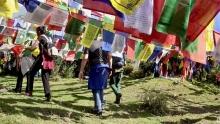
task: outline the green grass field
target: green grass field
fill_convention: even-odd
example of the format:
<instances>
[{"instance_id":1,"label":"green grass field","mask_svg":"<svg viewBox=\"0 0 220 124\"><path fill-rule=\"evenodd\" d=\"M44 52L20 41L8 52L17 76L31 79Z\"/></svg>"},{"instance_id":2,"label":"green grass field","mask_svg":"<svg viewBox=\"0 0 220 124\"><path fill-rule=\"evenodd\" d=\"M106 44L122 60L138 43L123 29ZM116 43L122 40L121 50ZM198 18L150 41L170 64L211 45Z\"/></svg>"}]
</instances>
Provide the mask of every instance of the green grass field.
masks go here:
<instances>
[{"instance_id":1,"label":"green grass field","mask_svg":"<svg viewBox=\"0 0 220 124\"><path fill-rule=\"evenodd\" d=\"M87 91L87 85L86 81L81 83L76 79L60 79L57 81L51 81L52 98L52 102L44 102L44 96L42 83L40 79L35 80L33 97L31 98L24 96L24 94L17 94L7 91L15 87L15 77L0 77L1 86L0 95L0 124L56 124L54 123L62 124L76 123L95 124L154 124L161 123L170 124L181 123L179 124L189 123L216 124L220 123L220 88L217 87L211 84L196 83L196 84L185 82L178 84L173 83L173 81L165 79L144 79L134 80L124 79L122 85L122 92L123 94L122 105L119 107L113 104L114 100L114 95L110 88L105 91L106 95L105 97L107 102L105 111L102 117L98 117L89 113L89 112L93 105L92 95L88 89ZM149 112L140 110L141 104L142 106L141 97L147 90L156 90L166 94L169 99L168 103L169 113L170 114L159 116L154 115ZM24 86L26 85L26 80Z\"/></svg>"}]
</instances>

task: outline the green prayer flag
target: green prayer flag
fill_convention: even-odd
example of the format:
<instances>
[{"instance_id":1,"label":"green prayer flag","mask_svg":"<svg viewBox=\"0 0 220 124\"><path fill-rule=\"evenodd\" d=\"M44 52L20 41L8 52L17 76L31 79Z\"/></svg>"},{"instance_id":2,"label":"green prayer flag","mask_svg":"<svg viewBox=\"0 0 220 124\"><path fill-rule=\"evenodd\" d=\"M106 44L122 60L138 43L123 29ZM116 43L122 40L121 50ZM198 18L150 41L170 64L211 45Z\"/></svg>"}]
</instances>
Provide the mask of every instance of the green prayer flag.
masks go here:
<instances>
[{"instance_id":1,"label":"green prayer flag","mask_svg":"<svg viewBox=\"0 0 220 124\"><path fill-rule=\"evenodd\" d=\"M68 23L65 30L66 33L74 35L79 35L83 32L85 24L86 23L82 21L75 18L72 18Z\"/></svg>"},{"instance_id":2,"label":"green prayer flag","mask_svg":"<svg viewBox=\"0 0 220 124\"><path fill-rule=\"evenodd\" d=\"M195 0L166 0L165 5L163 9L163 11L157 26L157 31L164 33L176 34L177 35L181 37L184 42L184 38L185 39L188 26L190 14L192 10L193 6L195 2Z\"/></svg>"},{"instance_id":3,"label":"green prayer flag","mask_svg":"<svg viewBox=\"0 0 220 124\"><path fill-rule=\"evenodd\" d=\"M141 52L141 51L144 47L144 43L139 41L140 42L136 42L135 49L135 59L138 59L138 57Z\"/></svg>"}]
</instances>

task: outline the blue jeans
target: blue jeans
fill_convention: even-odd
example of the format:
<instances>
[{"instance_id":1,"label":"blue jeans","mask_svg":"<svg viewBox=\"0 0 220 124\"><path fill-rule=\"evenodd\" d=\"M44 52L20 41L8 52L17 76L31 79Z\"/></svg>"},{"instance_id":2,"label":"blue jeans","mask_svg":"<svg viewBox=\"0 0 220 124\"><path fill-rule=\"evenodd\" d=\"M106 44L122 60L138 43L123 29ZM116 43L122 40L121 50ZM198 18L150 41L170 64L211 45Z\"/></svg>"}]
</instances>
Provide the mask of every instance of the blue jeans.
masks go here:
<instances>
[{"instance_id":1,"label":"blue jeans","mask_svg":"<svg viewBox=\"0 0 220 124\"><path fill-rule=\"evenodd\" d=\"M98 89L94 89L92 90L94 102L94 110L101 111L102 111L104 103L104 94L103 89L97 90Z\"/></svg>"}]
</instances>

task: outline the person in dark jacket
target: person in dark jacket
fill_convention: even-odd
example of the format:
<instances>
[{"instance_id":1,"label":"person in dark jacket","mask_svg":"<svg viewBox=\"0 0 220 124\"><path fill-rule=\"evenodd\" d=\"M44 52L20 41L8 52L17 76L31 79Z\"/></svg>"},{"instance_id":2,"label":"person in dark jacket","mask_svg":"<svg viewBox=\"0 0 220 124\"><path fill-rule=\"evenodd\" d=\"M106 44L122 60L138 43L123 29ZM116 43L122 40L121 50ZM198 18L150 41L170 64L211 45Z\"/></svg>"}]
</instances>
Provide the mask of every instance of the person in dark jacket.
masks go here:
<instances>
[{"instance_id":1,"label":"person in dark jacket","mask_svg":"<svg viewBox=\"0 0 220 124\"><path fill-rule=\"evenodd\" d=\"M102 50L102 47L98 45L102 41L98 40L95 40L93 43L92 47L89 48L85 48L84 53L83 59L82 59L80 71L79 76L80 80L83 79L84 75L84 70L87 62L89 62L89 66L90 70L89 72L88 89L92 90L94 102L94 108L93 110L94 114L101 115L102 115L102 111L104 106L104 89L107 88L107 80L109 76L111 67L112 66L111 61L111 53L106 51Z\"/></svg>"},{"instance_id":2,"label":"person in dark jacket","mask_svg":"<svg viewBox=\"0 0 220 124\"><path fill-rule=\"evenodd\" d=\"M50 101L51 97L51 94L49 82L49 75L51 71L50 69L45 69L42 64L44 59L51 60L53 60L51 51L50 51L49 47L50 43L51 43L49 39L45 34L46 34L46 30L45 26L40 26L36 28L37 36L38 36L39 46L40 53L37 57L31 68L28 77L29 75L28 82L28 90L26 95L28 96L32 96L33 88L34 78L37 72L41 69L41 74L44 90L45 95L46 99L46 101Z\"/></svg>"}]
</instances>

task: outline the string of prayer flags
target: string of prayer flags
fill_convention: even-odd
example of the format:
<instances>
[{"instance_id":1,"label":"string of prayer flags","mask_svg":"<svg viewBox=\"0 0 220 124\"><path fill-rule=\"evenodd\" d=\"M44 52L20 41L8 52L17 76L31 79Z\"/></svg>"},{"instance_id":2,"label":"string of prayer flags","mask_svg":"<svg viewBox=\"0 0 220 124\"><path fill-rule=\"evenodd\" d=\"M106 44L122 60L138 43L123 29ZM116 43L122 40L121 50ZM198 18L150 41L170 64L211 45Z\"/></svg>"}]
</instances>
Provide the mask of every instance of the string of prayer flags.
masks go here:
<instances>
[{"instance_id":1,"label":"string of prayer flags","mask_svg":"<svg viewBox=\"0 0 220 124\"><path fill-rule=\"evenodd\" d=\"M189 17L192 9L195 2L194 0L166 0L165 5L163 9L163 11L159 21L157 25L157 31L164 33L171 34L175 34L181 38L182 38L182 42L185 41L186 34L188 26L189 21Z\"/></svg>"},{"instance_id":2,"label":"string of prayer flags","mask_svg":"<svg viewBox=\"0 0 220 124\"><path fill-rule=\"evenodd\" d=\"M151 0L145 0L145 2L141 5L140 6L137 10L135 10L133 14L129 15L125 15L125 22L124 20L125 27L137 29L139 32L144 33L150 35L152 33L153 21L153 2L155 1Z\"/></svg>"},{"instance_id":3,"label":"string of prayer flags","mask_svg":"<svg viewBox=\"0 0 220 124\"><path fill-rule=\"evenodd\" d=\"M83 45L84 47L91 48L89 47L93 44L92 43L98 35L100 28L96 26L89 23L88 23L86 27L85 34L84 32L84 37L82 38L81 45Z\"/></svg>"},{"instance_id":4,"label":"string of prayer flags","mask_svg":"<svg viewBox=\"0 0 220 124\"><path fill-rule=\"evenodd\" d=\"M192 11L189 19L189 23L187 33L187 38L188 42L193 42L207 26L213 19L219 11L220 9L220 1L218 0L196 0L196 3Z\"/></svg>"},{"instance_id":5,"label":"string of prayer flags","mask_svg":"<svg viewBox=\"0 0 220 124\"><path fill-rule=\"evenodd\" d=\"M133 13L136 9L140 7L140 5L144 3L144 0L110 0L114 8L123 13L128 15Z\"/></svg>"},{"instance_id":6,"label":"string of prayer flags","mask_svg":"<svg viewBox=\"0 0 220 124\"><path fill-rule=\"evenodd\" d=\"M1 16L9 18L12 18L13 14L13 13L17 12L19 8L18 7L18 0L1 0L0 15Z\"/></svg>"},{"instance_id":7,"label":"string of prayer flags","mask_svg":"<svg viewBox=\"0 0 220 124\"><path fill-rule=\"evenodd\" d=\"M36 24L41 25L45 24L48 19L50 16L53 9L51 6L44 4L40 4L34 11L33 13L28 13L25 18L26 21Z\"/></svg>"}]
</instances>

